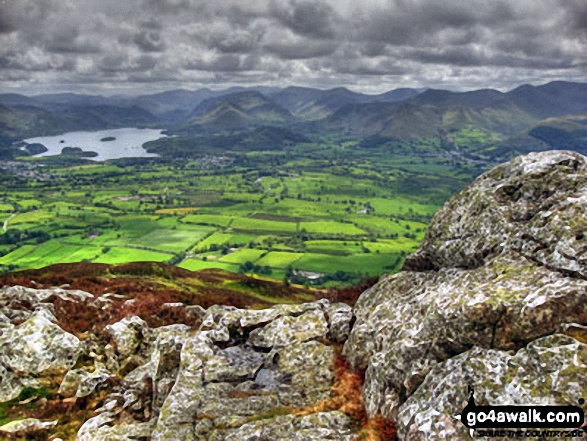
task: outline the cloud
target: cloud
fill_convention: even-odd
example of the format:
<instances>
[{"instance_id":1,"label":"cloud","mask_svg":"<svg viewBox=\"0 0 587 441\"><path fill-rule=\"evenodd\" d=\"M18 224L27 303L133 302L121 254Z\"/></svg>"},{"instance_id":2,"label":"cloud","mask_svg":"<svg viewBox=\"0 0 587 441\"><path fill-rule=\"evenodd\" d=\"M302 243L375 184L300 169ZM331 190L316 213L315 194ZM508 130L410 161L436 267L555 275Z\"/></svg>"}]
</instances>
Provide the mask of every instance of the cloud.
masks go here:
<instances>
[{"instance_id":1,"label":"cloud","mask_svg":"<svg viewBox=\"0 0 587 441\"><path fill-rule=\"evenodd\" d=\"M220 87L238 84L303 85L322 87L348 86L370 92L378 92L404 86L429 86L455 89L485 87L510 88L525 82L544 82L556 79L587 81L584 58L587 51L587 3L583 0L468 0L365 0L361 2L345 0L174 0L4 0L0 2L0 79L4 89L51 88L89 89L142 88L141 83L149 82L155 87L164 88L170 85L194 88L205 85Z\"/></svg>"},{"instance_id":2,"label":"cloud","mask_svg":"<svg viewBox=\"0 0 587 441\"><path fill-rule=\"evenodd\" d=\"M160 52L164 51L165 47L165 43L163 40L159 31L153 30L144 29L136 33L133 37L133 41L142 51L147 52Z\"/></svg>"},{"instance_id":3,"label":"cloud","mask_svg":"<svg viewBox=\"0 0 587 441\"><path fill-rule=\"evenodd\" d=\"M321 1L297 0L280 1L276 0L272 0L270 4L270 12L272 16L278 19L281 24L287 27L299 35L315 38L332 38L336 37L335 22L337 15L333 7L326 3Z\"/></svg>"}]
</instances>

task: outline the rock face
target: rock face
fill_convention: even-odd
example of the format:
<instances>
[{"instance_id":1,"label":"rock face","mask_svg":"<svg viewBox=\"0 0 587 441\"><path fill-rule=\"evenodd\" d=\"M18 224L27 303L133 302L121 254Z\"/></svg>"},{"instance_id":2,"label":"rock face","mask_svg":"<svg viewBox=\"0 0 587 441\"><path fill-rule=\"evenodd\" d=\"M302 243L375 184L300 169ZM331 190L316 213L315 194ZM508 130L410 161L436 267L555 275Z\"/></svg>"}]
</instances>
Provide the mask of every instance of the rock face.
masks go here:
<instances>
[{"instance_id":1,"label":"rock face","mask_svg":"<svg viewBox=\"0 0 587 441\"><path fill-rule=\"evenodd\" d=\"M216 307L209 310L198 333L186 339L180 355L181 361L176 381L162 406L152 438L156 440L187 439L243 439L244 434L255 434L273 439L279 433L284 434L296 427L311 429L320 433L331 433L326 437L311 437L306 439L343 439L352 432L350 419L336 413L317 415L313 426L306 423L309 417L299 418L289 415L280 419L267 418L289 408L299 408L314 404L329 397L333 379L331 367L334 353L327 340L329 326L326 315L328 302L289 306L285 306L259 311L239 310L227 307Z\"/></svg>"},{"instance_id":2,"label":"rock face","mask_svg":"<svg viewBox=\"0 0 587 441\"><path fill-rule=\"evenodd\" d=\"M75 336L66 332L58 326L52 312L52 304L46 302L51 298L56 296L66 299L87 299L92 295L79 291L65 291L60 289L48 290L37 290L20 287L9 287L0 289L0 316L5 318L0 325L0 403L16 398L25 387L33 387L38 385L40 376L63 373L75 365L76 361L83 351L83 343Z\"/></svg>"},{"instance_id":3,"label":"rock face","mask_svg":"<svg viewBox=\"0 0 587 441\"><path fill-rule=\"evenodd\" d=\"M366 369L364 392L368 414L379 414L396 419L400 440L469 439L469 434L454 416L459 415L467 400L467 384L478 390L477 404L534 403L576 404L579 398L587 396L587 360L585 356L587 313L587 216L587 160L579 154L563 151L552 151L519 157L486 173L445 205L435 216L419 251L407 259L403 272L384 279L361 296L355 308L356 322L343 351L355 368Z\"/></svg>"},{"instance_id":4,"label":"rock face","mask_svg":"<svg viewBox=\"0 0 587 441\"><path fill-rule=\"evenodd\" d=\"M541 405L570 404L577 405L577 397L583 397L587 383L587 345L565 335L552 335L532 342L512 356L507 352L477 347L435 366L415 393L411 395L401 407L398 418L399 435L400 439L439 439L443 436L447 439L469 439L469 431L456 417L465 406L468 398L467 389L457 385L465 384L475 385L475 399L477 404L511 404L522 405L531 403Z\"/></svg>"},{"instance_id":5,"label":"rock face","mask_svg":"<svg viewBox=\"0 0 587 441\"><path fill-rule=\"evenodd\" d=\"M53 321L52 305L44 301L53 294L82 302L91 298L85 293L56 290L38 290L13 287L0 290L7 300L0 339L0 402L13 400L28 386L38 387L56 379L59 383L55 392L66 402L97 397L102 407L78 429L77 439L94 441L118 439L192 440L290 439L293 432L303 440L352 440L358 432L357 422L340 411L324 411L317 405L331 398L334 377L335 345L347 339L353 317L350 306L322 301L297 305L280 305L266 310L242 310L227 306L216 306L200 311L202 323L198 330L182 324L151 328L139 317L129 317L105 327L101 336L85 333L79 338L64 331ZM7 433L25 434L51 429L56 423L27 419L0 428Z\"/></svg>"}]
</instances>

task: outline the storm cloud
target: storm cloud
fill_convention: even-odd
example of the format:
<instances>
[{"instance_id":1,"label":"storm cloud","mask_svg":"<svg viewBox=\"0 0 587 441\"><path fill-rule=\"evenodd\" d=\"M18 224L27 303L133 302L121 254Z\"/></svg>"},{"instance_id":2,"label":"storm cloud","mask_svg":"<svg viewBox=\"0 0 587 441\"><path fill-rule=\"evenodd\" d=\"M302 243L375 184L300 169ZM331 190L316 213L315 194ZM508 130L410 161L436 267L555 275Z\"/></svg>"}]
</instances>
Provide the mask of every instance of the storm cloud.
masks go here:
<instances>
[{"instance_id":1,"label":"storm cloud","mask_svg":"<svg viewBox=\"0 0 587 441\"><path fill-rule=\"evenodd\" d=\"M0 80L3 90L36 93L56 91L121 92L145 92L146 82L150 91L178 88L221 87L263 84L273 86L303 85L323 88L345 86L355 90L375 93L398 87L438 87L459 90L486 87L506 89L525 83L542 83L553 80L587 81L587 3L583 0L466 0L367 0L360 2L342 0L174 0L0 0Z\"/></svg>"}]
</instances>

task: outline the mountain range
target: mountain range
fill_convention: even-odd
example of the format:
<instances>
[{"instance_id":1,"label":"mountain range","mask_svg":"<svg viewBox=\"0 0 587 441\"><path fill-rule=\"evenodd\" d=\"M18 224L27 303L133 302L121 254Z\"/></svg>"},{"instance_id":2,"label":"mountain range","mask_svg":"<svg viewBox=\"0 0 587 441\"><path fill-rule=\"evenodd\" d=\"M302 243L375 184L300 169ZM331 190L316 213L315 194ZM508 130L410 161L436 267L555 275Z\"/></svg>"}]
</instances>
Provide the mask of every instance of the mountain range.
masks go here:
<instances>
[{"instance_id":1,"label":"mountain range","mask_svg":"<svg viewBox=\"0 0 587 441\"><path fill-rule=\"evenodd\" d=\"M508 92L488 89L460 92L432 89L397 89L378 95L368 95L341 88L323 90L304 87L271 88L267 87L234 88L218 91L203 89L192 91L181 89L140 96L107 96L65 93L30 96L15 94L0 94L0 144L5 152L15 142L27 137L56 134L74 130L96 130L114 127L161 127L172 133L188 136L202 133L251 130L266 126L278 127L292 131L302 139L317 132L333 132L353 137L358 141L375 136L383 142L402 142L426 139L438 139L445 145L469 148L489 147L500 150L514 146L517 151L543 150L558 146L562 142L580 151L587 150L586 120L587 116L587 84L558 81L539 86L523 85Z\"/></svg>"}]
</instances>

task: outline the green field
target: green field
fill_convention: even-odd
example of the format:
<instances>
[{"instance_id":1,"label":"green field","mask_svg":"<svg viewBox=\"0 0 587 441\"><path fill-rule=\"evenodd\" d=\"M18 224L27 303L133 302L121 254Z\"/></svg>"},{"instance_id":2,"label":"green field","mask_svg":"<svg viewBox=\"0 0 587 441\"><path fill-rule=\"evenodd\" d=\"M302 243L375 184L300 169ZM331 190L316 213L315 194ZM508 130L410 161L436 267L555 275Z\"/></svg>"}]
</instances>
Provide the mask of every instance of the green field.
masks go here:
<instances>
[{"instance_id":1,"label":"green field","mask_svg":"<svg viewBox=\"0 0 587 441\"><path fill-rule=\"evenodd\" d=\"M260 249L248 249L240 249L236 251L226 255L219 259L220 261L225 263L242 264L246 263L248 261L252 262L256 262L267 251Z\"/></svg>"},{"instance_id":2,"label":"green field","mask_svg":"<svg viewBox=\"0 0 587 441\"><path fill-rule=\"evenodd\" d=\"M304 256L304 253L282 252L274 251L269 253L258 261L254 263L261 265L266 265L271 267L284 268L291 266L303 256Z\"/></svg>"},{"instance_id":3,"label":"green field","mask_svg":"<svg viewBox=\"0 0 587 441\"><path fill-rule=\"evenodd\" d=\"M51 173L52 181L29 179L5 174L0 182L0 222L10 217L6 231L0 231L0 271L37 268L55 263L78 262L119 263L137 261L163 261L193 270L217 268L281 279L300 270L322 274L328 284L357 282L366 277L397 271L405 255L414 251L422 239L431 216L450 195L470 181L479 170L451 167L441 155L437 158L395 155L376 150L362 151L352 143L341 141L340 145L355 146L346 151L326 138L323 143L314 143L281 151L246 152L233 157L230 166L217 166L197 161L143 161L125 160L83 165L35 158L44 173ZM459 136L462 141L475 136L475 132L462 131Z\"/></svg>"}]
</instances>

